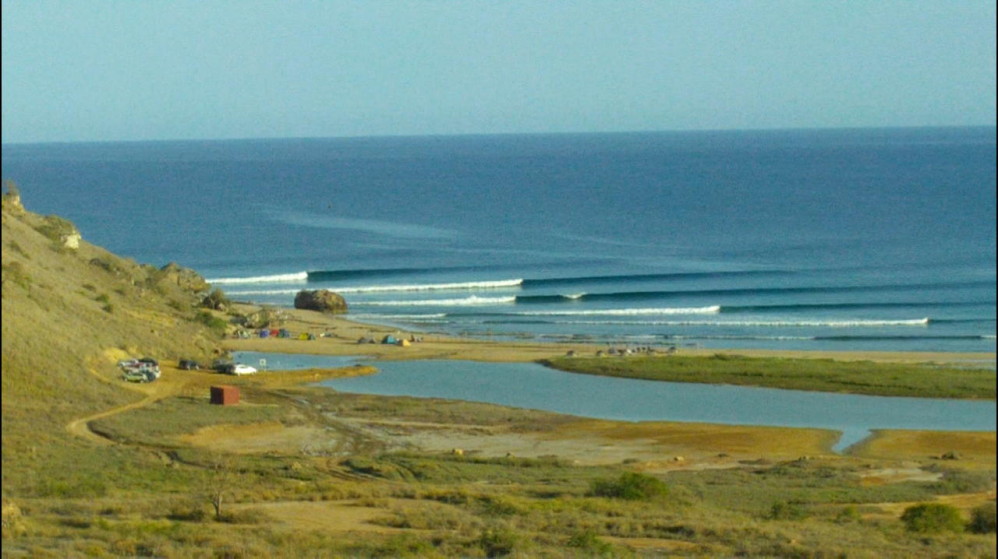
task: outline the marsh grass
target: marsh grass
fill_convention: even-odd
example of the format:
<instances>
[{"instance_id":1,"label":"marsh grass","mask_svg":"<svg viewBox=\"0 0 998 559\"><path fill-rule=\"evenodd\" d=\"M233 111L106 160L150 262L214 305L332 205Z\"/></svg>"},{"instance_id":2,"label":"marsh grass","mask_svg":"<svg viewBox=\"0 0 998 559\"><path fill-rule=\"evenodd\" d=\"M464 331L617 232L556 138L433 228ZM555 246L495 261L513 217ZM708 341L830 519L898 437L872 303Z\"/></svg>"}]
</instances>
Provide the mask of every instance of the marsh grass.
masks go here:
<instances>
[{"instance_id":1,"label":"marsh grass","mask_svg":"<svg viewBox=\"0 0 998 559\"><path fill-rule=\"evenodd\" d=\"M761 358L719 354L711 357L689 356L646 356L589 358L575 357L562 357L544 361L545 365L565 371L597 375L661 381L740 385L799 390L864 394L870 395L948 398L996 399L995 374L994 370L983 370L943 367L932 364L912 364L822 359Z\"/></svg>"}]
</instances>

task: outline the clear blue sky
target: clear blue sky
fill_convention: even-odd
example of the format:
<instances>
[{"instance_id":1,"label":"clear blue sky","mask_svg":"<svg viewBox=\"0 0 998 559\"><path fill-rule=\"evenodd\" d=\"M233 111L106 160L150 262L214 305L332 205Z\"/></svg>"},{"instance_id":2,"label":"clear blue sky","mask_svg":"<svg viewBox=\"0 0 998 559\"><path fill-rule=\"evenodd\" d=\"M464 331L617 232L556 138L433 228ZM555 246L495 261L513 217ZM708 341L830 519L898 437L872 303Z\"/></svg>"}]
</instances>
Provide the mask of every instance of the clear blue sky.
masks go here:
<instances>
[{"instance_id":1,"label":"clear blue sky","mask_svg":"<svg viewBox=\"0 0 998 559\"><path fill-rule=\"evenodd\" d=\"M996 12L994 0L746 1L592 0L481 1L102 1L2 0L2 142L34 142L489 133L961 125L996 124Z\"/></svg>"}]
</instances>

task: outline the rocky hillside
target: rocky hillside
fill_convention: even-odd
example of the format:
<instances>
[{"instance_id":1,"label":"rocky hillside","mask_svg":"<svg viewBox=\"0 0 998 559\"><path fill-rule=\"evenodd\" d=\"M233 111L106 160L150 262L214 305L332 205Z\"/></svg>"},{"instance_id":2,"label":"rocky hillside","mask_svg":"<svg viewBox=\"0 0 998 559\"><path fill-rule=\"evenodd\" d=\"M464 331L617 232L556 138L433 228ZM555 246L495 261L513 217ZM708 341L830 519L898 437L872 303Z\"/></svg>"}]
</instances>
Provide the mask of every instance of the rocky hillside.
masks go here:
<instances>
[{"instance_id":1,"label":"rocky hillside","mask_svg":"<svg viewBox=\"0 0 998 559\"><path fill-rule=\"evenodd\" d=\"M216 349L220 334L209 327L214 316L197 307L209 286L197 273L172 264L159 268L121 258L87 242L72 223L56 216L43 216L24 210L15 187L8 182L2 201L2 373L4 461L16 453L21 444L37 445L40 432L44 438L64 436L64 421L137 398L116 379L115 362L127 356L148 356L167 361L188 356L207 360Z\"/></svg>"}]
</instances>

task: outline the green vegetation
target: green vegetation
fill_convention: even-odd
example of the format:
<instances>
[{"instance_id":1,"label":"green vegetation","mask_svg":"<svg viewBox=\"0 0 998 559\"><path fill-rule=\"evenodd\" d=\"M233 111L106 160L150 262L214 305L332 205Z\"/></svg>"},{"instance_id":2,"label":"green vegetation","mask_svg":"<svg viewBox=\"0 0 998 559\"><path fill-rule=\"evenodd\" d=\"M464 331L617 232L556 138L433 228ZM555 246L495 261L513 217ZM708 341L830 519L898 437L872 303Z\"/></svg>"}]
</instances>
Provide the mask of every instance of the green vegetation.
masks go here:
<instances>
[{"instance_id":1,"label":"green vegetation","mask_svg":"<svg viewBox=\"0 0 998 559\"><path fill-rule=\"evenodd\" d=\"M668 488L662 481L650 476L633 472L623 472L619 478L610 480L602 479L593 481L589 494L593 496L615 498L630 500L650 500L663 497L668 493Z\"/></svg>"},{"instance_id":2,"label":"green vegetation","mask_svg":"<svg viewBox=\"0 0 998 559\"><path fill-rule=\"evenodd\" d=\"M907 508L900 518L908 531L922 533L961 532L964 528L964 523L957 509L949 505L938 503L924 503Z\"/></svg>"},{"instance_id":3,"label":"green vegetation","mask_svg":"<svg viewBox=\"0 0 998 559\"><path fill-rule=\"evenodd\" d=\"M76 232L76 227L69 221L54 215L50 215L45 217L43 221L36 226L36 230L51 241L59 242L66 236Z\"/></svg>"},{"instance_id":4,"label":"green vegetation","mask_svg":"<svg viewBox=\"0 0 998 559\"><path fill-rule=\"evenodd\" d=\"M996 533L996 504L994 500L979 506L972 511L971 520L967 527L971 532L979 534Z\"/></svg>"},{"instance_id":5,"label":"green vegetation","mask_svg":"<svg viewBox=\"0 0 998 559\"><path fill-rule=\"evenodd\" d=\"M195 321L203 324L219 335L224 335L228 327L228 322L224 319L217 316L208 311L199 311L195 316Z\"/></svg>"},{"instance_id":6,"label":"green vegetation","mask_svg":"<svg viewBox=\"0 0 998 559\"><path fill-rule=\"evenodd\" d=\"M741 385L787 389L889 396L996 399L995 371L933 366L929 364L910 364L820 359L761 358L718 354L710 357L672 355L668 356L596 357L562 357L543 362L548 366L566 371L588 374L662 381Z\"/></svg>"},{"instance_id":7,"label":"green vegetation","mask_svg":"<svg viewBox=\"0 0 998 559\"><path fill-rule=\"evenodd\" d=\"M201 302L201 306L214 310L225 310L231 306L231 301L220 288L215 288L203 298Z\"/></svg>"},{"instance_id":8,"label":"green vegetation","mask_svg":"<svg viewBox=\"0 0 998 559\"><path fill-rule=\"evenodd\" d=\"M566 543L567 547L575 549L586 556L593 557L611 557L615 555L615 547L599 538L592 530L586 530L570 537Z\"/></svg>"}]
</instances>

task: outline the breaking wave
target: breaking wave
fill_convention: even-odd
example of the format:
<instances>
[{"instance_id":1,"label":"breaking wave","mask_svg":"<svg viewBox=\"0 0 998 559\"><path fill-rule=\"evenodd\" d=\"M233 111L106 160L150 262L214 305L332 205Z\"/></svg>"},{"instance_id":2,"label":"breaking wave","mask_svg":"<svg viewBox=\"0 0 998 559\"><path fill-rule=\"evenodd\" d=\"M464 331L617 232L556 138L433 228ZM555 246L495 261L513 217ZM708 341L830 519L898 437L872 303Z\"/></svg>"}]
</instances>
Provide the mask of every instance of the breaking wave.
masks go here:
<instances>
[{"instance_id":1,"label":"breaking wave","mask_svg":"<svg viewBox=\"0 0 998 559\"><path fill-rule=\"evenodd\" d=\"M208 279L207 282L213 285L249 284L258 283L305 283L308 279L308 272L303 271L294 273L271 275L240 278L226 278Z\"/></svg>"},{"instance_id":2,"label":"breaking wave","mask_svg":"<svg viewBox=\"0 0 998 559\"><path fill-rule=\"evenodd\" d=\"M721 306L694 307L641 308L615 309L581 310L571 311L530 311L510 313L521 316L622 316L645 315L667 315L690 314L715 314L720 312Z\"/></svg>"},{"instance_id":3,"label":"breaking wave","mask_svg":"<svg viewBox=\"0 0 998 559\"><path fill-rule=\"evenodd\" d=\"M780 320L768 321L634 321L630 322L620 321L609 322L591 321L562 321L561 324L585 324L594 325L603 324L636 325L683 326L732 327L817 327L840 328L875 327L896 327L901 326L912 327L927 326L930 322L929 317L919 319L883 320L818 320L784 321Z\"/></svg>"},{"instance_id":4,"label":"breaking wave","mask_svg":"<svg viewBox=\"0 0 998 559\"><path fill-rule=\"evenodd\" d=\"M491 305L498 305L515 303L517 297L487 297L471 296L466 298L452 299L407 300L356 302L351 304L358 306L468 306Z\"/></svg>"},{"instance_id":5,"label":"breaking wave","mask_svg":"<svg viewBox=\"0 0 998 559\"><path fill-rule=\"evenodd\" d=\"M416 291L452 290L498 289L519 287L523 283L523 279L511 279L507 280L464 282L429 284L394 285L351 287L330 288L340 294L361 293L397 292Z\"/></svg>"}]
</instances>

